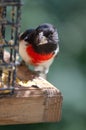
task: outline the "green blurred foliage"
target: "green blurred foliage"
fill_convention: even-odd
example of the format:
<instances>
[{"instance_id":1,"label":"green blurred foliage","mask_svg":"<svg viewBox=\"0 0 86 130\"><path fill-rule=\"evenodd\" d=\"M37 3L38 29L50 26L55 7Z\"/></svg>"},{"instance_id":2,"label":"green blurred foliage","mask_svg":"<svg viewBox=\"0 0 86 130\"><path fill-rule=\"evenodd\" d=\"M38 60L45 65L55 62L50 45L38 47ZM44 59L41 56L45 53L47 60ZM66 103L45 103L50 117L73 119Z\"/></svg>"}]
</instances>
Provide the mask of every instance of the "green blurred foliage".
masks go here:
<instances>
[{"instance_id":1,"label":"green blurred foliage","mask_svg":"<svg viewBox=\"0 0 86 130\"><path fill-rule=\"evenodd\" d=\"M46 22L54 24L57 27L59 35L60 52L58 56L56 58L50 69L48 76L48 80L54 85L58 88L59 88L63 95L63 100L62 117L61 121L58 123L46 123L23 125L10 126L6 126L0 127L0 130L9 129L9 130L18 129L33 130L31 129L40 130L45 130L43 129L52 130L58 130L56 129L63 130L85 130L86 128L86 99L85 101L86 95L86 44L86 0L23 0L24 4L22 8L21 32L28 28L33 28L37 26L42 23L46 23Z\"/></svg>"}]
</instances>

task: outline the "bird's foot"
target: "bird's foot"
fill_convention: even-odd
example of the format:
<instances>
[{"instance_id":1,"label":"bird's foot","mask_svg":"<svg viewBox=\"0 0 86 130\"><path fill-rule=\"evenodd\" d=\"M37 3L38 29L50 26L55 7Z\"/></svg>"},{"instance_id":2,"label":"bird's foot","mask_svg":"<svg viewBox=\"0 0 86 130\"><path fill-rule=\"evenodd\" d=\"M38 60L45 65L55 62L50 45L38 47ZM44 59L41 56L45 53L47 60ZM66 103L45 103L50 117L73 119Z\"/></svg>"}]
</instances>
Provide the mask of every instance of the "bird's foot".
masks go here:
<instances>
[{"instance_id":1,"label":"bird's foot","mask_svg":"<svg viewBox=\"0 0 86 130\"><path fill-rule=\"evenodd\" d=\"M23 60L19 62L20 64L18 65L22 66L25 66L25 64L24 60Z\"/></svg>"}]
</instances>

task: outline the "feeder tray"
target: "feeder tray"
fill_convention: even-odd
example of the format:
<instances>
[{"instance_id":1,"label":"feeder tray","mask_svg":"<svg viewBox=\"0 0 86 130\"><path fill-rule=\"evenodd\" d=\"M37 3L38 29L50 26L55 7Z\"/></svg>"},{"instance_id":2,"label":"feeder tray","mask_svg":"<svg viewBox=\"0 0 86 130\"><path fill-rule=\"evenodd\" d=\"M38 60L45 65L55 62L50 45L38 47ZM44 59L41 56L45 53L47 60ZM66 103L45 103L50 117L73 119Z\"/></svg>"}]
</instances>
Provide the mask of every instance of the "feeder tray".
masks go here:
<instances>
[{"instance_id":1,"label":"feeder tray","mask_svg":"<svg viewBox=\"0 0 86 130\"><path fill-rule=\"evenodd\" d=\"M62 101L62 97L61 93L58 89L48 82L40 77L37 77L32 80L28 81L28 87L18 86L20 85L15 86L14 94L10 96L11 95L5 95L5 97L0 99L0 119L0 125L17 124L35 123L44 122L57 122L61 120Z\"/></svg>"}]
</instances>

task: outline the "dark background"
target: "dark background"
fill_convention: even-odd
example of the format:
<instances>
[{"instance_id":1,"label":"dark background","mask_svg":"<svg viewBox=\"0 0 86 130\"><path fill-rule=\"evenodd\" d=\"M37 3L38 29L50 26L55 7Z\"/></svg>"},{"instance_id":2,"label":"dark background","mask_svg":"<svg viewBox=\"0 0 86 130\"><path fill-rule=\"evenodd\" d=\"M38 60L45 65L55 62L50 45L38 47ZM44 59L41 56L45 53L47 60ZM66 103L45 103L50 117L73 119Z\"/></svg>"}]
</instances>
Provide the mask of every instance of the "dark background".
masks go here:
<instances>
[{"instance_id":1,"label":"dark background","mask_svg":"<svg viewBox=\"0 0 86 130\"><path fill-rule=\"evenodd\" d=\"M24 130L22 129L29 130L58 130L85 130L86 128L86 0L24 0L24 4L22 8L21 32L28 28L32 28L37 26L42 23L46 23L46 22L54 24L57 27L59 35L60 52L58 56L56 58L50 69L48 76L48 80L54 85L58 88L59 88L63 95L63 100L62 117L61 121L58 123L48 123L32 124L22 125L4 126L0 126L0 130L12 130L16 129L17 130L19 129Z\"/></svg>"}]
</instances>

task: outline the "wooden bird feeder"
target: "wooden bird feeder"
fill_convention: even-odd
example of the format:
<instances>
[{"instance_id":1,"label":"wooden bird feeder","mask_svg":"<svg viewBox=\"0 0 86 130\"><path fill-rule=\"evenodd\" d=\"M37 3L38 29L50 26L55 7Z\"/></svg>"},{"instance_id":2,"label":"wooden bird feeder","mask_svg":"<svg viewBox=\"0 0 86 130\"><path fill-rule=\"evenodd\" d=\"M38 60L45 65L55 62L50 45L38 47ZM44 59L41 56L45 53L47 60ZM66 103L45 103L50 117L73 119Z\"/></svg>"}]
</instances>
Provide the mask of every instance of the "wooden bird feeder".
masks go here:
<instances>
[{"instance_id":1,"label":"wooden bird feeder","mask_svg":"<svg viewBox=\"0 0 86 130\"><path fill-rule=\"evenodd\" d=\"M29 70L25 65L21 65L17 66L16 61L17 57L18 45L18 38L20 31L21 10L22 3L21 0L0 0L0 125L21 124L30 123L49 122L56 122L60 121L61 117L62 105L62 96L60 90L55 87L47 81L34 72ZM27 82L26 84L25 80L26 78Z\"/></svg>"}]
</instances>

